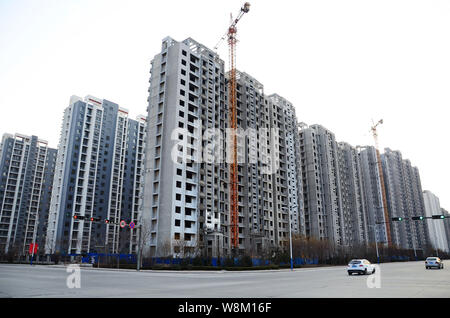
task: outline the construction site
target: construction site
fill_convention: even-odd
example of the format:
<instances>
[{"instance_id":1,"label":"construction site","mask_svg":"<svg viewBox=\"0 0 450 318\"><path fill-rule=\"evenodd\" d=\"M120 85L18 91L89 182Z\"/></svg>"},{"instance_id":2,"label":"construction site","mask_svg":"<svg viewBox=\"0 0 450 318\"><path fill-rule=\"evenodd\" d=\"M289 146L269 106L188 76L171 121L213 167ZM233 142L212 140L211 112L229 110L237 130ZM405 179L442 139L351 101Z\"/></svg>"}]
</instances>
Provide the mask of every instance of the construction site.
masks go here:
<instances>
[{"instance_id":1,"label":"construction site","mask_svg":"<svg viewBox=\"0 0 450 318\"><path fill-rule=\"evenodd\" d=\"M411 166L409 161L400 158L400 163L393 170L389 157L381 153L378 144L378 131L383 120L367 125L374 138L374 145L354 146L336 140L334 133L319 125L309 125L298 121L293 104L286 98L275 94L265 95L263 84L250 75L237 69L236 64L245 65L245 61L240 61L237 45L238 26L245 28L245 15L250 12L250 5L247 1L230 23L228 30L213 50L191 38L179 42L169 37L163 39L161 52L152 59L147 133L146 176L144 190L143 215L148 218L149 245L146 254L153 257L193 258L197 256L216 259L243 256L267 260L279 254L292 261L292 242L314 245L328 245L311 253L295 252L297 258L317 259L321 249L326 251L321 260L335 257L345 250L349 255L357 251L361 255L389 248L397 251L389 256L404 258L424 257L431 246L426 222L409 222L409 218L426 215L418 169ZM395 195L392 180L400 175L403 203L400 209L394 208L402 198ZM216 54L217 49L225 40L228 44L228 65ZM178 129L186 135L179 134L177 142L169 143L168 134ZM207 144L214 154L212 160L204 160L203 148ZM172 147L177 147L176 160L166 160ZM221 133L222 138L208 134L211 128ZM395 221L401 215L404 222Z\"/></svg>"},{"instance_id":2,"label":"construction site","mask_svg":"<svg viewBox=\"0 0 450 318\"><path fill-rule=\"evenodd\" d=\"M48 180L48 210L28 218L28 222L34 222L23 236L2 230L0 246L6 259L32 259L36 255L54 263L78 260L108 267L121 266L151 268L156 265L211 266L292 266L346 263L349 258L369 258L374 261L419 260L430 254L448 256L450 251L450 217L446 210L434 204L434 195L423 191L419 171L399 150L380 149L378 138L384 119L367 124L367 129L354 134L372 134L373 144L354 145L338 140L333 132L318 123L305 123L288 97L273 93L267 94L263 83L244 71L246 62L240 59L239 43L247 40L239 37L238 28L248 28L246 16L253 13L250 3L245 2L231 19L228 28L213 48L190 37L180 42L168 36L162 40L161 49L151 60L147 113L134 120L128 119L128 110L110 101L88 95L84 99L73 95L65 112L54 170L53 187ZM27 136L7 136L1 145L20 155ZM13 211L12 199L18 195L9 190L0 196L5 202L0 214ZM18 175L5 172L5 185L11 185ZM228 57L221 57L216 51L227 44ZM36 229L40 219L48 227ZM34 251L37 242L44 248ZM78 133L67 128L76 126ZM9 217L4 223L14 223ZM0 167L9 171L6 164Z\"/></svg>"}]
</instances>

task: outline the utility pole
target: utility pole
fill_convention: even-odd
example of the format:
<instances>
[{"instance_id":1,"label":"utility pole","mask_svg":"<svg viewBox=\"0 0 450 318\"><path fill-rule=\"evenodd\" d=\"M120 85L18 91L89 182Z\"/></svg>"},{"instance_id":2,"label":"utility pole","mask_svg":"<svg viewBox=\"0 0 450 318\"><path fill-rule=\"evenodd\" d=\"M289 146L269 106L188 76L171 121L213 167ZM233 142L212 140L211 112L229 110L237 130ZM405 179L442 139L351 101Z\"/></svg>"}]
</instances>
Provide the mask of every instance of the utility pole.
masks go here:
<instances>
[{"instance_id":1,"label":"utility pole","mask_svg":"<svg viewBox=\"0 0 450 318\"><path fill-rule=\"evenodd\" d=\"M377 240L376 225L377 227L378 223L373 224L375 225L369 225L370 227L374 227L374 231L375 243L377 258L377 262L379 265L380 261L378 247Z\"/></svg>"},{"instance_id":2,"label":"utility pole","mask_svg":"<svg viewBox=\"0 0 450 318\"><path fill-rule=\"evenodd\" d=\"M140 222L137 227L138 229L138 238L137 255L137 271L140 271L141 263L141 238L142 226L141 222Z\"/></svg>"}]
</instances>

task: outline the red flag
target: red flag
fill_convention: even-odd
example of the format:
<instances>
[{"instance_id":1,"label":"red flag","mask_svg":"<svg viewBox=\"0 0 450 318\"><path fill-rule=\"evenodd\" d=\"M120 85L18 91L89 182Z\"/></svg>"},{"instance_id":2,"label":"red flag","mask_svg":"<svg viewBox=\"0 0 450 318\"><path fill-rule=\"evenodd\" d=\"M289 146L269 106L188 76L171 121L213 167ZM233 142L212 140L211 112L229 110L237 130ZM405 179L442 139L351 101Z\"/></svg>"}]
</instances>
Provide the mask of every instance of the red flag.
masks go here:
<instances>
[{"instance_id":1,"label":"red flag","mask_svg":"<svg viewBox=\"0 0 450 318\"><path fill-rule=\"evenodd\" d=\"M38 249L38 245L36 242L35 244L31 243L29 247L29 254L34 254L36 254ZM34 253L33 253L33 249L34 249Z\"/></svg>"}]
</instances>

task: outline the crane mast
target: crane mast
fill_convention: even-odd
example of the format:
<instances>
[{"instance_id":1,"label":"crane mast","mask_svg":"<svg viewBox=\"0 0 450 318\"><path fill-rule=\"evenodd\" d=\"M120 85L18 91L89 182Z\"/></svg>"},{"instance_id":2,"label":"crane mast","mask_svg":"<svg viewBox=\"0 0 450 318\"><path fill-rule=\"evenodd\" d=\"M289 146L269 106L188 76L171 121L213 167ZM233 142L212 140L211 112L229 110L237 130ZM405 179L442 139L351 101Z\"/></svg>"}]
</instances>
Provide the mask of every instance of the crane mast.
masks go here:
<instances>
[{"instance_id":1,"label":"crane mast","mask_svg":"<svg viewBox=\"0 0 450 318\"><path fill-rule=\"evenodd\" d=\"M374 138L376 154L377 161L380 181L381 186L382 198L384 213L386 228L386 233L388 242L388 246L391 246L391 240L390 225L387 205L386 192L383 173L380 153L379 148L378 139L377 126L383 123L382 119L375 124L371 127L371 130Z\"/></svg>"},{"instance_id":2,"label":"crane mast","mask_svg":"<svg viewBox=\"0 0 450 318\"><path fill-rule=\"evenodd\" d=\"M230 210L229 216L231 249L235 251L239 248L239 226L238 193L238 174L237 151L237 93L236 70L236 49L237 37L236 39L237 30L236 25L245 13L249 12L250 7L250 3L246 2L240 10L234 21L231 15L231 21L227 32L220 40L214 48L216 50L222 41L226 38L228 38L229 53L229 65L230 69L229 74L229 102L228 106L229 122L229 126L231 129L231 140L232 144L231 148L231 161L229 174L230 194L230 202L229 206Z\"/></svg>"}]
</instances>

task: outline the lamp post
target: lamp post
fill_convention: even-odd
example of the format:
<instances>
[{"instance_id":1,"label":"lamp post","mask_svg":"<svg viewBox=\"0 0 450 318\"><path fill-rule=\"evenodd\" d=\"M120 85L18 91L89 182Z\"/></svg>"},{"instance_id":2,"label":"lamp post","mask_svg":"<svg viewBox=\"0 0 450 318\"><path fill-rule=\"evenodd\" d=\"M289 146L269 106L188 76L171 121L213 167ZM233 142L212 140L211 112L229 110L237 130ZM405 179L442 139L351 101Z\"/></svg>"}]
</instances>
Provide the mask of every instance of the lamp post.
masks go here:
<instances>
[{"instance_id":1,"label":"lamp post","mask_svg":"<svg viewBox=\"0 0 450 318\"><path fill-rule=\"evenodd\" d=\"M143 189L140 196L141 203L140 201L140 203L141 209L139 214L137 227L138 233L137 255L137 271L140 271L141 263L141 256L142 250L141 252L142 236L142 209L144 197ZM158 168L145 168L144 171L145 174L149 173L152 171L159 170Z\"/></svg>"},{"instance_id":2,"label":"lamp post","mask_svg":"<svg viewBox=\"0 0 450 318\"><path fill-rule=\"evenodd\" d=\"M378 223L373 224L375 225L370 225L368 226L374 227L375 244L376 248L377 260L378 265L379 263L379 254L377 242L377 235L376 230L375 228L377 224L378 226Z\"/></svg>"},{"instance_id":3,"label":"lamp post","mask_svg":"<svg viewBox=\"0 0 450 318\"><path fill-rule=\"evenodd\" d=\"M137 271L140 271L141 255L141 229L142 225L140 221L137 227L138 231L138 241L137 264Z\"/></svg>"}]
</instances>

